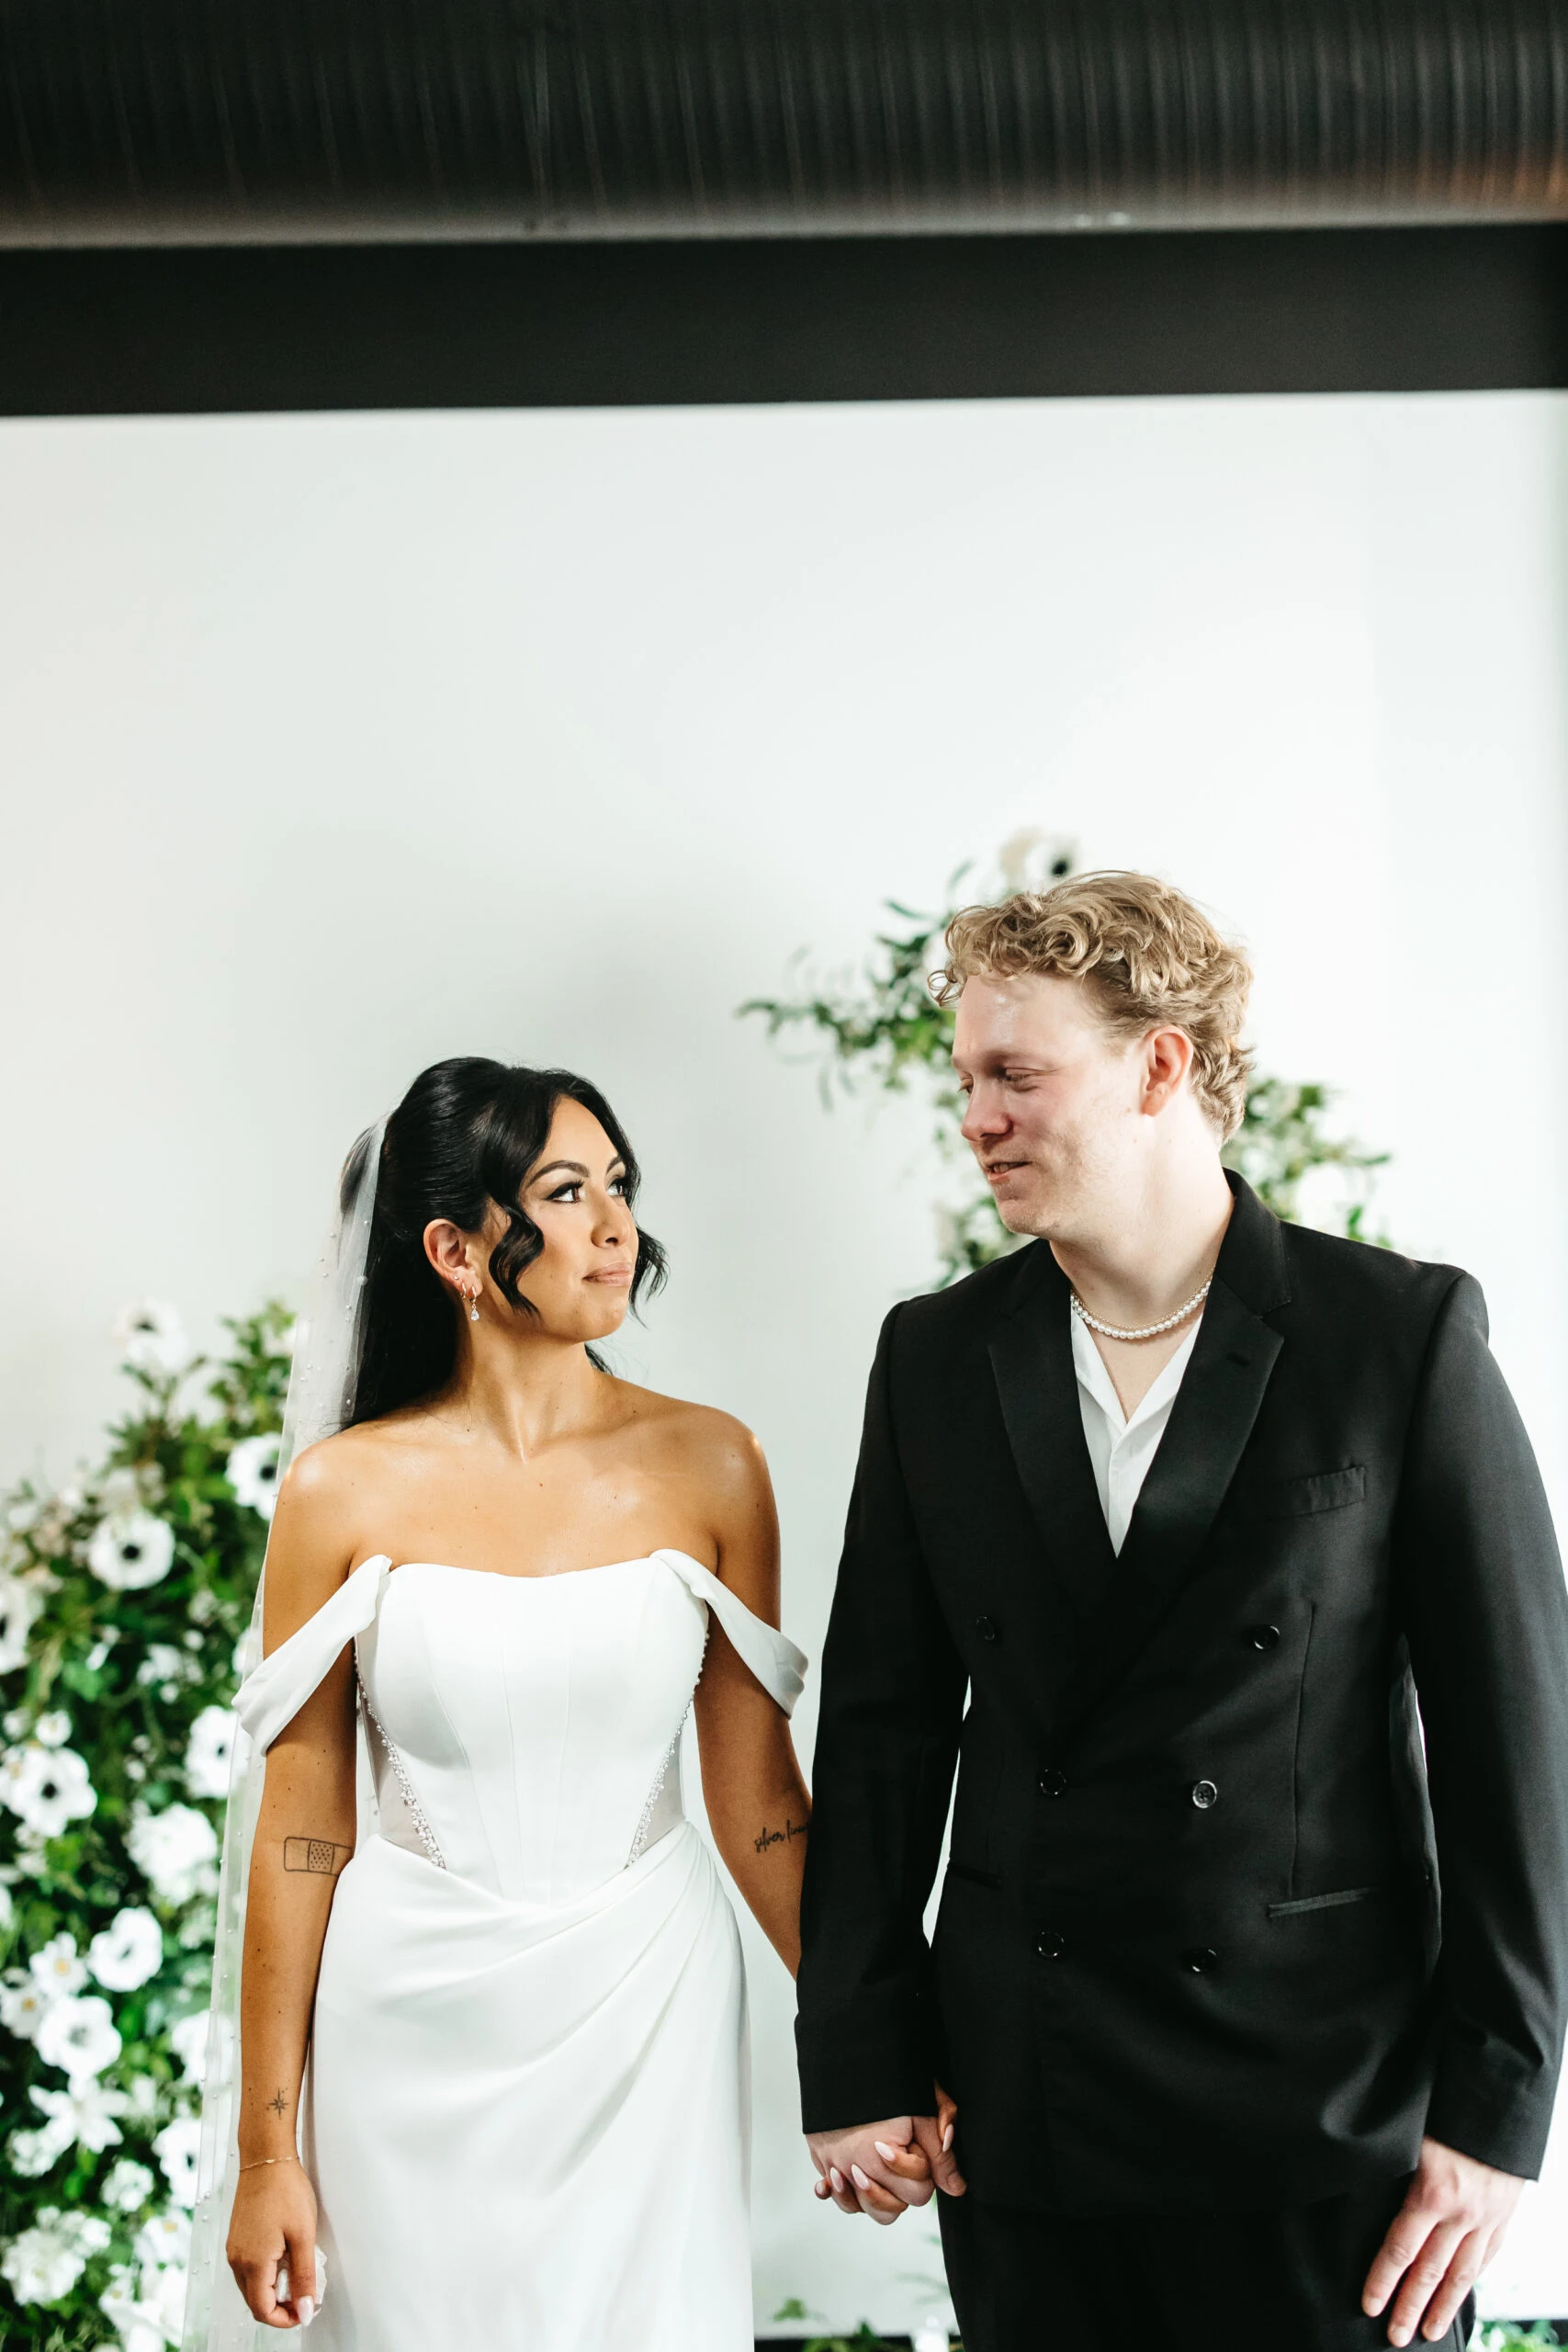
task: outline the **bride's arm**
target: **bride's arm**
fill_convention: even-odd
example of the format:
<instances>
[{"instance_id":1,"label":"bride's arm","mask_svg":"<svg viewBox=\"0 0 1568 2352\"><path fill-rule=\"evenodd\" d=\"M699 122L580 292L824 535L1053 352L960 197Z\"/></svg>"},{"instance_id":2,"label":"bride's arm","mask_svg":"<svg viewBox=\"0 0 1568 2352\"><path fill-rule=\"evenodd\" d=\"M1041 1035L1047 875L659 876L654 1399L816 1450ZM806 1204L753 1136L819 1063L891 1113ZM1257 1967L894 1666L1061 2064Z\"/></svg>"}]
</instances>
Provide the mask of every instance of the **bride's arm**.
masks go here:
<instances>
[{"instance_id":1,"label":"bride's arm","mask_svg":"<svg viewBox=\"0 0 1568 2352\"><path fill-rule=\"evenodd\" d=\"M355 1744L352 1650L348 1647L270 1748L249 1875L241 2005L242 2083L238 2136L240 2175L227 2246L230 2265L253 2315L276 2328L293 2327L315 2297L315 2196L296 2154L299 2103L318 1968L337 1874L353 1851L355 1830ZM316 1611L343 1582L354 1556L345 1482L315 1448L293 1469L279 1494L266 1566L264 1645L268 1655ZM280 2304L273 2289L280 2262L287 2262L291 2301Z\"/></svg>"},{"instance_id":2,"label":"bride's arm","mask_svg":"<svg viewBox=\"0 0 1568 2352\"><path fill-rule=\"evenodd\" d=\"M811 1804L784 1713L742 1662L714 1615L695 1708L705 1802L716 1845L748 1905L793 1976L799 1962L799 1900ZM752 1612L776 1628L779 1619L779 1534L771 1482L757 1440L728 1416L705 1415L702 1475L704 1499L718 1548L717 1575Z\"/></svg>"}]
</instances>

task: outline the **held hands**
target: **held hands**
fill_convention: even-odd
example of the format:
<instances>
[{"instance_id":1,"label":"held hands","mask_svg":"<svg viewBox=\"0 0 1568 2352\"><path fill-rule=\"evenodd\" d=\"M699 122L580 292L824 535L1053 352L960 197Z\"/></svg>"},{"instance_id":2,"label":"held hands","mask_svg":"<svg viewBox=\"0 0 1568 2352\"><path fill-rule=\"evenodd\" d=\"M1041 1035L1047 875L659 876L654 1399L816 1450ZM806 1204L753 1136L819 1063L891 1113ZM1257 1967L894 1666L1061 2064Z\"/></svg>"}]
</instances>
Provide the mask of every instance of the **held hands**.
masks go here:
<instances>
[{"instance_id":1,"label":"held hands","mask_svg":"<svg viewBox=\"0 0 1568 2352\"><path fill-rule=\"evenodd\" d=\"M310 2326L321 2300L316 2250L317 2208L313 2188L302 2165L295 2158L241 2171L226 2247L226 2257L248 2308L258 2323L279 2330Z\"/></svg>"},{"instance_id":2,"label":"held hands","mask_svg":"<svg viewBox=\"0 0 1568 2352\"><path fill-rule=\"evenodd\" d=\"M1369 2316L1380 2316L1394 2296L1387 2339L1395 2347L1408 2345L1418 2325L1428 2343L1441 2338L1450 2327L1468 2291L1499 2249L1523 2186L1523 2181L1428 2138L1423 2141L1418 2169L1367 2278L1361 2303Z\"/></svg>"},{"instance_id":3,"label":"held hands","mask_svg":"<svg viewBox=\"0 0 1568 2352\"><path fill-rule=\"evenodd\" d=\"M813 2187L818 2199L829 2199L848 2215L865 2214L885 2226L898 2219L908 2206L924 2206L937 2188L953 2197L964 2194L965 2185L952 2153L956 2104L937 2084L935 2116L904 2116L858 2127L807 2135L807 2146L818 2176Z\"/></svg>"}]
</instances>

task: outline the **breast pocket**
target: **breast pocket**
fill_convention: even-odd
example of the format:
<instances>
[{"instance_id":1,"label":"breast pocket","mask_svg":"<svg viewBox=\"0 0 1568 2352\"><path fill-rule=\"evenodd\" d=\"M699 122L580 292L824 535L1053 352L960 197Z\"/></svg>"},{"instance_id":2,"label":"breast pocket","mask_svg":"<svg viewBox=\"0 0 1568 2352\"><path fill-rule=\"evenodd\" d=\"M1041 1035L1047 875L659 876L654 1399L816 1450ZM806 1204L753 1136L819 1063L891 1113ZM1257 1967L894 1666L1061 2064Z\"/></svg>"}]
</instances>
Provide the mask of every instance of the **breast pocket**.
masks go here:
<instances>
[{"instance_id":1,"label":"breast pocket","mask_svg":"<svg viewBox=\"0 0 1568 2352\"><path fill-rule=\"evenodd\" d=\"M1328 1512L1361 1504L1365 1498L1365 1466L1355 1464L1303 1475L1280 1478L1250 1477L1234 1487L1229 1501L1229 1515L1238 1521L1287 1519Z\"/></svg>"}]
</instances>

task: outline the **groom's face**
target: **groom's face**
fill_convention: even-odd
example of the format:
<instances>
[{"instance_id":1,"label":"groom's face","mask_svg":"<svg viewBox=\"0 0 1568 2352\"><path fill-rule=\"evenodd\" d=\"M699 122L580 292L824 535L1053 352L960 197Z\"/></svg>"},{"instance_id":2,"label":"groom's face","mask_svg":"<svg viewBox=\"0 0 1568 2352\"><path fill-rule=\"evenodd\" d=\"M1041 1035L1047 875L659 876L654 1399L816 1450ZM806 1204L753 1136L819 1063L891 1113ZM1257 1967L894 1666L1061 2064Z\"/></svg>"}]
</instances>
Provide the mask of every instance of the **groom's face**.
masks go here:
<instances>
[{"instance_id":1,"label":"groom's face","mask_svg":"<svg viewBox=\"0 0 1568 2352\"><path fill-rule=\"evenodd\" d=\"M1142 1063L1136 1046L1113 1035L1097 1016L1081 983L1054 977L967 980L958 1002L953 1059L967 1103L962 1129L990 1187L1004 1225L1017 1232L1066 1240L1095 1229L1120 1190L1124 1159L1135 1144Z\"/></svg>"}]
</instances>

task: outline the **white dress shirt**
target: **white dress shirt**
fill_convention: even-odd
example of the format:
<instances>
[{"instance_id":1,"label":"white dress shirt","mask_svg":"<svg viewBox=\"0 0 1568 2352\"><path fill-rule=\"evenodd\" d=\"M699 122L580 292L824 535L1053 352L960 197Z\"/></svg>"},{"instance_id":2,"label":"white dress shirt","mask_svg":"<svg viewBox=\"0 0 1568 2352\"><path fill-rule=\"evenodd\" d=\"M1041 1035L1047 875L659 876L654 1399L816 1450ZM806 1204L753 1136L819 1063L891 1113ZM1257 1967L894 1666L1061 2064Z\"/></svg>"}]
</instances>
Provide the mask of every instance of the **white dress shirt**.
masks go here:
<instances>
[{"instance_id":1,"label":"white dress shirt","mask_svg":"<svg viewBox=\"0 0 1568 2352\"><path fill-rule=\"evenodd\" d=\"M1139 1492L1158 1448L1202 1320L1199 1314L1175 1354L1166 1363L1130 1418L1123 1415L1112 1381L1092 1336L1069 1306L1072 1346L1082 1425L1113 1551L1119 1555Z\"/></svg>"}]
</instances>

